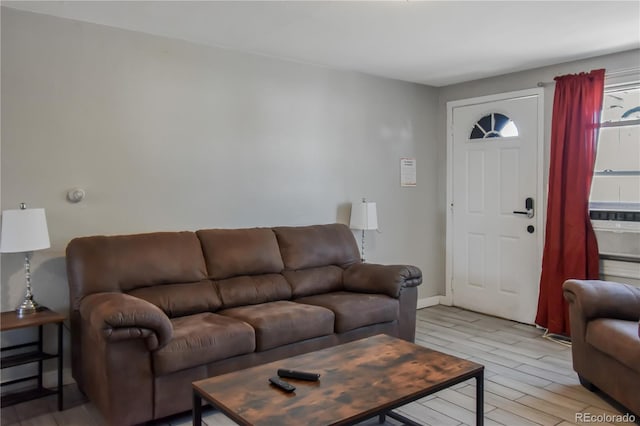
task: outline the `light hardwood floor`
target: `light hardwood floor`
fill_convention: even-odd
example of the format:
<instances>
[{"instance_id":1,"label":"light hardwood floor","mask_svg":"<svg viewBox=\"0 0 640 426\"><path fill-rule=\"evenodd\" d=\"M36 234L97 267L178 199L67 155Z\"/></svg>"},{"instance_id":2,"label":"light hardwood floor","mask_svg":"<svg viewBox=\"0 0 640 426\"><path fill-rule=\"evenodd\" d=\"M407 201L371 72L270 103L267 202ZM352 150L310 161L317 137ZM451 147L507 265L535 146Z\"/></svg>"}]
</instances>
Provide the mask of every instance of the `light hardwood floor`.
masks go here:
<instances>
[{"instance_id":1,"label":"light hardwood floor","mask_svg":"<svg viewBox=\"0 0 640 426\"><path fill-rule=\"evenodd\" d=\"M550 425L566 426L580 423L576 416L582 414L615 416L622 413L620 409L598 395L588 391L579 384L576 374L572 371L570 347L542 338L542 331L534 327L452 307L439 305L418 311L415 343L443 352L480 363L485 365L485 422L486 426L501 425L511 426ZM16 425L25 426L101 426L105 423L93 405L86 401L73 385L66 388L65 404L66 410L58 412L55 406L55 397L44 398L5 408L0 411L0 424L4 426ZM470 380L403 407L399 411L422 424L442 426L471 425L475 424L475 383ZM208 426L235 425L220 413L210 409L205 412L204 423ZM156 426L188 425L192 422L189 412L152 423ZM362 424L371 425L377 424L376 418ZM397 425L396 421L388 420L387 425Z\"/></svg>"}]
</instances>

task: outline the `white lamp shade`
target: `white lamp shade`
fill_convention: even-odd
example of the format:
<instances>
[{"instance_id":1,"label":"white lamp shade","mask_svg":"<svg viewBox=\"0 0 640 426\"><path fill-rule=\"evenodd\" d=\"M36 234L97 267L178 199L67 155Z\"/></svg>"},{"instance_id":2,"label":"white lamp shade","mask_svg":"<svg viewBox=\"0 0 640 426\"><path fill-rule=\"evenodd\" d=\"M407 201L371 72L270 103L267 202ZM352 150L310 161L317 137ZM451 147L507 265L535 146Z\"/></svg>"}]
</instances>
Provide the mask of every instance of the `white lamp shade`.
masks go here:
<instances>
[{"instance_id":1,"label":"white lamp shade","mask_svg":"<svg viewBox=\"0 0 640 426\"><path fill-rule=\"evenodd\" d=\"M350 221L350 228L360 230L378 230L377 213L376 202L364 202L354 203L352 205Z\"/></svg>"},{"instance_id":2,"label":"white lamp shade","mask_svg":"<svg viewBox=\"0 0 640 426\"><path fill-rule=\"evenodd\" d=\"M28 252L49 248L50 244L49 236L45 213L45 209L40 208L34 209L6 210L2 212L2 226L0 240L0 252L5 253Z\"/></svg>"}]
</instances>

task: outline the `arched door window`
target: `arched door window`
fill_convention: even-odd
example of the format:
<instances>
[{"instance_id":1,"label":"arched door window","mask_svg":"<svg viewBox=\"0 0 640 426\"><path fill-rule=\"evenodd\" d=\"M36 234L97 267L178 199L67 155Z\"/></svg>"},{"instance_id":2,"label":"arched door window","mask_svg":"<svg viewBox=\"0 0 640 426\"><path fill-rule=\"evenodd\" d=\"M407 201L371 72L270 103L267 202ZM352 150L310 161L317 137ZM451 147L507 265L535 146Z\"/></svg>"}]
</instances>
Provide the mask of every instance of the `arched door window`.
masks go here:
<instances>
[{"instance_id":1,"label":"arched door window","mask_svg":"<svg viewBox=\"0 0 640 426\"><path fill-rule=\"evenodd\" d=\"M495 112L484 116L474 124L473 128L470 134L470 139L481 139L518 136L518 130L514 122L510 118L503 114Z\"/></svg>"}]
</instances>

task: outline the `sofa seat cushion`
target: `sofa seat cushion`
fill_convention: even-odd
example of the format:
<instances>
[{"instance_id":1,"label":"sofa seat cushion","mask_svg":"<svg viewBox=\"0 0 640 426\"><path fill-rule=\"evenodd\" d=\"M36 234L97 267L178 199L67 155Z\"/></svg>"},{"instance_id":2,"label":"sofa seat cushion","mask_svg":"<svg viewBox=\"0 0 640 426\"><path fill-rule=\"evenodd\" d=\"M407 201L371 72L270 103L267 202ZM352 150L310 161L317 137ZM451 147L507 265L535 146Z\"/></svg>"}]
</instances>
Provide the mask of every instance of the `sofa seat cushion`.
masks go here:
<instances>
[{"instance_id":1,"label":"sofa seat cushion","mask_svg":"<svg viewBox=\"0 0 640 426\"><path fill-rule=\"evenodd\" d=\"M255 335L254 330L249 324L233 318L212 313L201 313L171 319L173 327L173 336L170 342L165 346L153 353L154 372L158 376L247 353L255 351Z\"/></svg>"},{"instance_id":2,"label":"sofa seat cushion","mask_svg":"<svg viewBox=\"0 0 640 426\"><path fill-rule=\"evenodd\" d=\"M332 311L321 307L287 301L278 301L255 305L236 307L220 311L219 314L249 323L255 329L256 341L256 351L263 351L280 346L308 339L332 334L334 327L334 315Z\"/></svg>"},{"instance_id":3,"label":"sofa seat cushion","mask_svg":"<svg viewBox=\"0 0 640 426\"><path fill-rule=\"evenodd\" d=\"M586 334L586 342L620 362L640 374L640 338L638 337L637 330L638 325L635 321L631 321L607 318L599 318L588 322Z\"/></svg>"},{"instance_id":4,"label":"sofa seat cushion","mask_svg":"<svg viewBox=\"0 0 640 426\"><path fill-rule=\"evenodd\" d=\"M324 307L334 312L335 316L335 332L340 333L366 326L399 320L399 300L388 296L380 294L369 294L349 292L335 292L330 293L300 298L295 300L296 302Z\"/></svg>"}]
</instances>

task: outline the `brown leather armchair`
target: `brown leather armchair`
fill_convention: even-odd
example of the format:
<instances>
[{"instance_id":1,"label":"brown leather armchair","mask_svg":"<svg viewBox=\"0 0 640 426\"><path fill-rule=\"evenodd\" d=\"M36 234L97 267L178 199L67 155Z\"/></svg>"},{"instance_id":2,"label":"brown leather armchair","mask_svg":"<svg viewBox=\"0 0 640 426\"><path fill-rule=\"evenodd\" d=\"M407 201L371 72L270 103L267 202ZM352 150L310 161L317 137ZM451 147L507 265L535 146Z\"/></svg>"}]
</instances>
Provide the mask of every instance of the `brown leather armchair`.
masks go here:
<instances>
[{"instance_id":1,"label":"brown leather armchair","mask_svg":"<svg viewBox=\"0 0 640 426\"><path fill-rule=\"evenodd\" d=\"M563 285L564 298L569 304L573 367L578 374L581 384L591 391L599 389L628 409L638 417L640 413L640 288L621 283L591 280L568 280Z\"/></svg>"}]
</instances>

